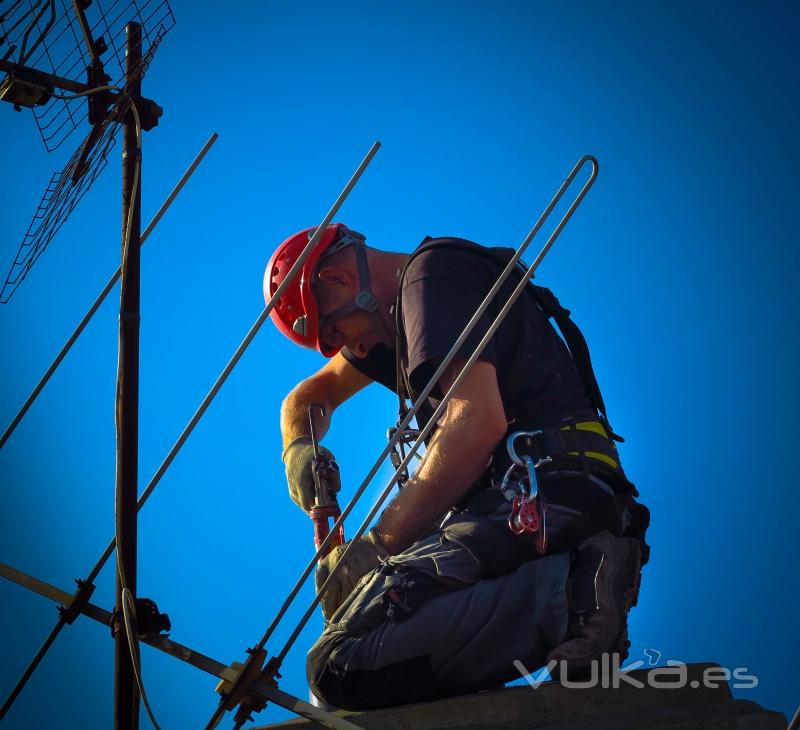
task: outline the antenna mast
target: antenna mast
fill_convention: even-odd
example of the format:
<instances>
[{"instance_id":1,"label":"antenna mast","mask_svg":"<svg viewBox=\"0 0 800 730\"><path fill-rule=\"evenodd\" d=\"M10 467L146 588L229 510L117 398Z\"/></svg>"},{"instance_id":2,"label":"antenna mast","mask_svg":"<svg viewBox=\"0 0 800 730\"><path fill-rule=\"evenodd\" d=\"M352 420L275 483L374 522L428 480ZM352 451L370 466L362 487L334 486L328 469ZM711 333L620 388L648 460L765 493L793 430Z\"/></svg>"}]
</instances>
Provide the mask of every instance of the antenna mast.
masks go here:
<instances>
[{"instance_id":1,"label":"antenna mast","mask_svg":"<svg viewBox=\"0 0 800 730\"><path fill-rule=\"evenodd\" d=\"M8 49L0 58L0 72L7 72L0 84L0 100L32 108L46 147L54 150L78 124L75 104L85 103L91 130L62 171L56 173L46 191L0 293L0 301L7 302L85 192L103 168L119 127L123 128L122 190L122 250L118 364L116 402L116 451L115 516L117 551L116 600L111 626L115 641L114 730L136 730L139 725L139 709L143 691L139 667L139 628L136 621L137 559L138 440L142 132L156 127L162 108L141 96L141 80L162 38L174 22L167 0L112 1L108 13L95 3L98 20L91 26L85 13L90 4L85 0L72 0L58 13L55 0L46 0L42 5L16 3L0 17L0 44L8 42ZM58 624L3 707L0 716L4 715L64 624L75 620L69 610L63 611ZM124 75L113 85L102 58L108 52ZM75 605L84 604L94 587L91 579L79 582ZM147 22L157 24L153 35L143 28L145 8ZM76 82L74 75L84 69L88 83ZM49 61L50 70L35 67ZM28 65L37 49L40 54ZM123 30L119 20L128 20Z\"/></svg>"},{"instance_id":2,"label":"antenna mast","mask_svg":"<svg viewBox=\"0 0 800 730\"><path fill-rule=\"evenodd\" d=\"M126 25L126 90L133 101L124 121L122 164L122 269L119 326L119 348L116 413L117 430L116 435L117 460L115 497L117 546L116 605L117 625L111 627L115 637L115 730L138 728L139 694L128 630L123 620L128 591L135 600L137 571L138 422L139 382L140 278L141 176L141 133L136 105L141 95L141 25L132 21Z\"/></svg>"}]
</instances>

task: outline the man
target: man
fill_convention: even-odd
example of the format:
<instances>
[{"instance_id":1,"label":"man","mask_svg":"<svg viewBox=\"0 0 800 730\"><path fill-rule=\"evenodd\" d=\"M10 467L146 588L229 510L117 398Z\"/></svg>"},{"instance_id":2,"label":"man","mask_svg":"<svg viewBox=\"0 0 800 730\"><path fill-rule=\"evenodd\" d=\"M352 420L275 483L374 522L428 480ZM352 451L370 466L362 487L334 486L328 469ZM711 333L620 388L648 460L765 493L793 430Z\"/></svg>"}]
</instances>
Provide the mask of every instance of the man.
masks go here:
<instances>
[{"instance_id":1,"label":"man","mask_svg":"<svg viewBox=\"0 0 800 730\"><path fill-rule=\"evenodd\" d=\"M643 538L650 515L633 498L638 492L624 476L583 337L550 291L529 284L453 395L429 439L420 465L368 533L353 545L322 599L327 627L308 655L308 678L312 691L331 705L361 710L495 687L519 676L515 659L532 669L548 663L554 676L585 677L606 652L627 656L627 612L637 599L640 569L649 552ZM488 249L461 239L426 239L412 256L366 248L364 236L339 223L328 226L302 270L271 312L278 329L298 344L315 348L330 359L319 371L296 386L283 402L281 422L287 478L292 499L307 512L314 504L308 405L321 404L325 413L315 424L323 437L335 408L374 380L399 393L401 409L424 388L514 252L507 249ZM520 277L513 273L435 386L417 419L422 426L452 384ZM287 239L275 252L264 276L265 297L271 297L315 230L309 228ZM342 545L321 560L316 578L321 586L343 554ZM570 349L549 323L554 317ZM509 445L506 437L522 431Z\"/></svg>"}]
</instances>

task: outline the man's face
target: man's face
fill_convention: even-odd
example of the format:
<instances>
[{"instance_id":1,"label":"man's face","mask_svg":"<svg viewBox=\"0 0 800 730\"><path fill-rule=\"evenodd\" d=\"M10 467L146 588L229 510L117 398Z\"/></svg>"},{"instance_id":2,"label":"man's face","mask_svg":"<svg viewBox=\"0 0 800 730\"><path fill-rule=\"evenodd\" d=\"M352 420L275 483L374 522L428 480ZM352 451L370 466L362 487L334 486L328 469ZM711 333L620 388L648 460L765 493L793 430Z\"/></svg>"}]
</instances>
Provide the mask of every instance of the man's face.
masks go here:
<instances>
[{"instance_id":1,"label":"man's face","mask_svg":"<svg viewBox=\"0 0 800 730\"><path fill-rule=\"evenodd\" d=\"M384 339L383 329L377 330L375 319L363 310L356 310L345 316L334 321L325 322L325 317L341 307L352 303L357 293L357 288L351 281L340 281L331 283L317 283L315 290L320 316L320 338L324 344L334 349L346 346L357 357L364 358L373 346Z\"/></svg>"}]
</instances>

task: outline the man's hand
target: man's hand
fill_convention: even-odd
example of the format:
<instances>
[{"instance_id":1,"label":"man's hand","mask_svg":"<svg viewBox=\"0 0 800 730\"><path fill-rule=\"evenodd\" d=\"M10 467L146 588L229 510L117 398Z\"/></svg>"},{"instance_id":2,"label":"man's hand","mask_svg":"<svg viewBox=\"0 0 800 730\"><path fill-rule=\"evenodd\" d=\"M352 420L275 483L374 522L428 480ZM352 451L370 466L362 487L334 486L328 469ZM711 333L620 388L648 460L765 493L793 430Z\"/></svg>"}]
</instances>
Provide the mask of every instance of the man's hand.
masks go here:
<instances>
[{"instance_id":1,"label":"man's hand","mask_svg":"<svg viewBox=\"0 0 800 730\"><path fill-rule=\"evenodd\" d=\"M314 450L310 436L299 436L290 443L284 451L282 456L285 466L287 482L291 499L302 509L308 513L315 504L315 484L312 471L312 463L314 459ZM320 457L330 460L334 459L333 454L323 446L318 445Z\"/></svg>"},{"instance_id":2,"label":"man's hand","mask_svg":"<svg viewBox=\"0 0 800 730\"><path fill-rule=\"evenodd\" d=\"M332 616L352 591L361 578L379 565L389 555L374 528L353 543L343 563L336 572L321 599L322 610L326 620L330 620ZM347 548L351 545L351 541L335 547L328 555L321 559L317 567L316 584L318 591L326 581Z\"/></svg>"}]
</instances>

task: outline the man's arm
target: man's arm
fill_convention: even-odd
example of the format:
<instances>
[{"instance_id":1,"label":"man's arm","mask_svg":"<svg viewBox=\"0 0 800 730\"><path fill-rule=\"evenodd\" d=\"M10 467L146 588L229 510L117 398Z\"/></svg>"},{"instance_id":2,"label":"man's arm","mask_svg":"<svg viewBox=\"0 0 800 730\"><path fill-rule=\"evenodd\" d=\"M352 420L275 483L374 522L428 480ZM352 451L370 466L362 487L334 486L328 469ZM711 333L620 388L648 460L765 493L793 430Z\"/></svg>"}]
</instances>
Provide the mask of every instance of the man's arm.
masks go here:
<instances>
[{"instance_id":1,"label":"man's arm","mask_svg":"<svg viewBox=\"0 0 800 730\"><path fill-rule=\"evenodd\" d=\"M300 436L309 435L308 406L313 403L321 404L326 411L323 419L315 411L315 424L318 436L322 438L329 428L331 413L342 403L373 381L349 363L341 354L337 353L317 372L297 385L285 398L281 407L280 426L284 447Z\"/></svg>"},{"instance_id":2,"label":"man's arm","mask_svg":"<svg viewBox=\"0 0 800 730\"><path fill-rule=\"evenodd\" d=\"M491 454L506 432L507 422L497 382L495 367L491 363L480 361L474 365L449 402L445 414L428 446L425 456L415 474L383 513L377 525L377 532L388 551L394 555L407 548L453 505L460 499L483 472ZM466 361L456 359L439 382L442 393L447 392Z\"/></svg>"}]
</instances>

